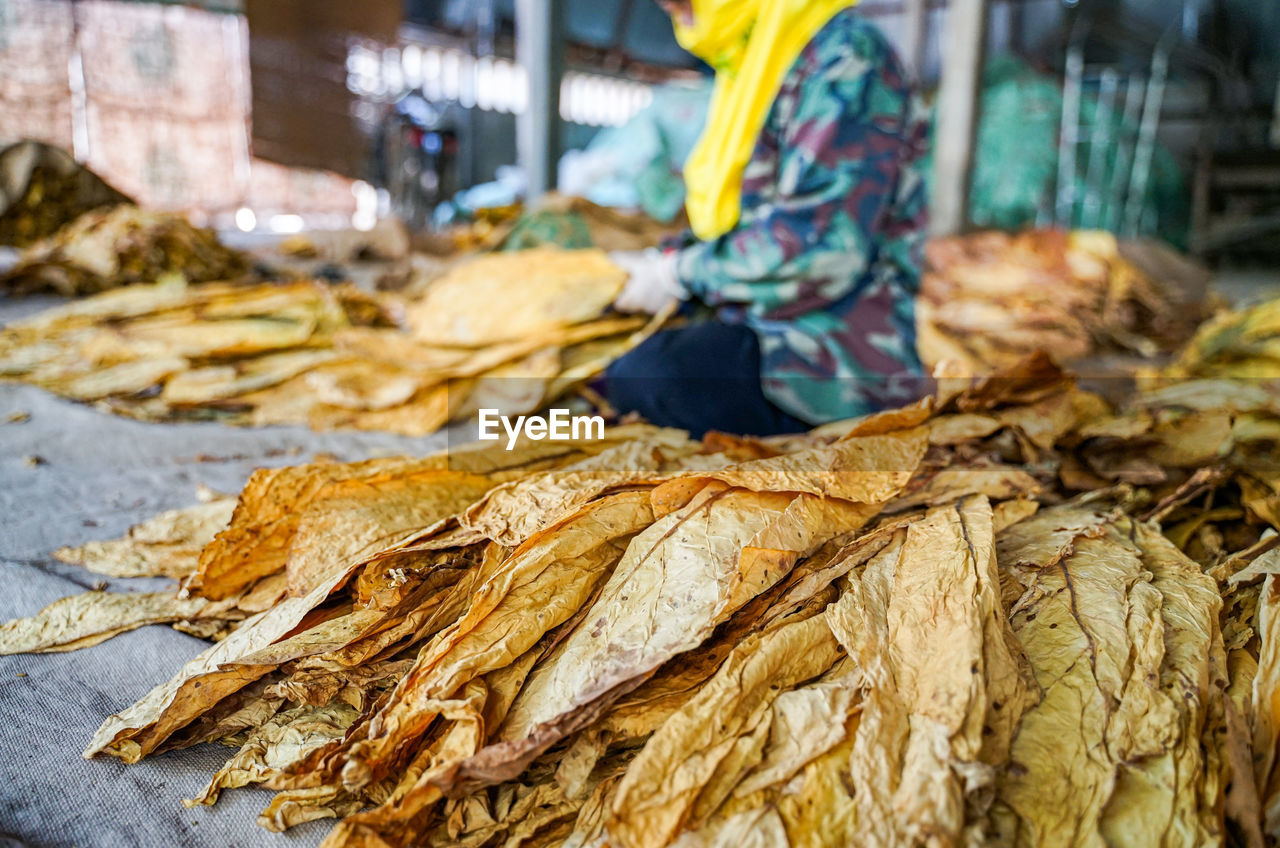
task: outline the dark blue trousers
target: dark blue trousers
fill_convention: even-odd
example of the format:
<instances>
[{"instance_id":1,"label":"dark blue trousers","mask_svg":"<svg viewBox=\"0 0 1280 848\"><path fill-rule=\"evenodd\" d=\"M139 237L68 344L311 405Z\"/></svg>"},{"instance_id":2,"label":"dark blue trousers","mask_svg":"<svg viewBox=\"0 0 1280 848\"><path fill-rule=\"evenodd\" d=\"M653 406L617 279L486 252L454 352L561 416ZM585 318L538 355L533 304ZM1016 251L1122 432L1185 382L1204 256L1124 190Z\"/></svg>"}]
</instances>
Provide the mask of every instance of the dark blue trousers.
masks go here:
<instances>
[{"instance_id":1,"label":"dark blue trousers","mask_svg":"<svg viewBox=\"0 0 1280 848\"><path fill-rule=\"evenodd\" d=\"M606 371L604 386L607 397L619 412L637 412L652 424L685 429L698 438L710 429L742 435L764 436L807 431L811 426L774 405L763 394L760 379L760 348L756 334L744 326L711 321L659 332L616 361Z\"/></svg>"}]
</instances>

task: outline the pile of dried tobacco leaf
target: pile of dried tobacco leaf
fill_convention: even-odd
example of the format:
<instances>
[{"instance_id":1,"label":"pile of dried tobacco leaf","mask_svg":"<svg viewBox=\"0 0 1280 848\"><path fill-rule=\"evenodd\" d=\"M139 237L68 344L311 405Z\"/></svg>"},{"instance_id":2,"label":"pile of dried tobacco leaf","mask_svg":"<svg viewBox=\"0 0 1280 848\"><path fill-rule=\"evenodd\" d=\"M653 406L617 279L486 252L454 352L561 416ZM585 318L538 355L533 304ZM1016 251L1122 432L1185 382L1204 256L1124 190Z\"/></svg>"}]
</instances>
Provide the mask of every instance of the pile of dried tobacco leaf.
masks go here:
<instances>
[{"instance_id":1,"label":"pile of dried tobacco leaf","mask_svg":"<svg viewBox=\"0 0 1280 848\"><path fill-rule=\"evenodd\" d=\"M53 234L86 212L133 201L76 161L69 152L56 146L31 140L24 140L0 149L0 245L24 247Z\"/></svg>"},{"instance_id":2,"label":"pile of dried tobacco leaf","mask_svg":"<svg viewBox=\"0 0 1280 848\"><path fill-rule=\"evenodd\" d=\"M1172 366L1166 370L1166 375L1176 379L1211 376L1243 380L1280 380L1280 299L1270 299L1247 309L1223 312L1203 324Z\"/></svg>"},{"instance_id":3,"label":"pile of dried tobacco leaf","mask_svg":"<svg viewBox=\"0 0 1280 848\"><path fill-rule=\"evenodd\" d=\"M244 255L221 244L213 230L195 227L179 214L144 210L129 203L83 214L48 237L24 249L16 265L0 276L0 289L20 293L48 289L64 295L90 294L136 283L170 279L186 282L236 279L249 269Z\"/></svg>"},{"instance_id":4,"label":"pile of dried tobacco leaf","mask_svg":"<svg viewBox=\"0 0 1280 848\"><path fill-rule=\"evenodd\" d=\"M749 440L631 426L592 443L523 443L514 453L475 446L443 456L258 471L239 497L160 516L121 540L58 553L101 573L182 576L181 594L81 595L0 629L4 651L70 650L144 623L167 622L220 640L133 706L107 719L85 751L134 761L161 751L214 741L239 748L190 804L251 783L276 790L259 823L275 831L318 817L338 817L325 846L705 846L1265 844L1279 836L1280 570L1280 470L1267 465L1280 437L1280 393L1219 382L1163 388L1114 413L1039 356L976 384L942 381L936 399L792 438Z\"/></svg>"},{"instance_id":5,"label":"pile of dried tobacco leaf","mask_svg":"<svg viewBox=\"0 0 1280 848\"><path fill-rule=\"evenodd\" d=\"M483 407L498 407L515 414L535 409L582 383L634 344L646 321L608 311L626 276L601 251L538 250L478 257L435 280L415 299L307 281L256 285L166 283L125 287L49 310L0 330L0 376L23 380L73 400L96 403L116 413L147 420L214 419L241 425L304 423L318 430L349 428L423 435Z\"/></svg>"},{"instance_id":6,"label":"pile of dried tobacco leaf","mask_svg":"<svg viewBox=\"0 0 1280 848\"><path fill-rule=\"evenodd\" d=\"M1149 276L1123 251L1114 236L1106 232L1034 230L1016 234L994 231L931 240L926 247L927 265L916 307L920 357L930 368L945 360L964 362L975 374L1009 366L1035 350L1052 350L1059 362L1072 362L1107 351L1126 351L1149 357L1176 349L1190 337L1203 313L1198 294L1190 298L1171 281L1193 271L1164 251L1154 253L1145 246L1129 245L1129 251L1156 266L1159 276Z\"/></svg>"}]
</instances>

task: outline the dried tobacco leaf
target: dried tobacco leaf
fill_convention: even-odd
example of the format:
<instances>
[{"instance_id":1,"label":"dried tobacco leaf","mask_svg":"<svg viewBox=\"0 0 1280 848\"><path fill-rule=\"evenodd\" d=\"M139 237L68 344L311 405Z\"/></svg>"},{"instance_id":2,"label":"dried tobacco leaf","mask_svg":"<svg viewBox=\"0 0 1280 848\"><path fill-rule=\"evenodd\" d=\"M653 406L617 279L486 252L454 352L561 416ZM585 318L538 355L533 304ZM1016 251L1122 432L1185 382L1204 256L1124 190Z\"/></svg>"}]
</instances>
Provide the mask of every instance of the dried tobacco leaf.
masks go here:
<instances>
[{"instance_id":1,"label":"dried tobacco leaf","mask_svg":"<svg viewBox=\"0 0 1280 848\"><path fill-rule=\"evenodd\" d=\"M464 447L443 456L265 472L251 481L228 530L211 544L201 576L237 610L264 609L147 699L103 727L94 746L129 758L208 740L243 746L210 789L259 780L280 791L259 821L273 831L322 816L342 817L325 848L448 845L842 846L849 844L1129 844L1137 833L1170 845L1239 844L1260 848L1280 808L1272 716L1274 532L1265 528L1277 497L1265 463L1280 409L1259 405L1239 413L1178 403L1175 392L1116 415L1041 356L995 377L945 382L940 398L787 438L748 440L717 436L697 445L680 433L635 425L586 443ZM1106 484L1099 475L1156 481L1153 492ZM1104 487L1062 504L1068 481ZM184 536L179 528L157 524L156 545ZM295 580L306 598L284 596L286 576Z\"/></svg>"},{"instance_id":2,"label":"dried tobacco leaf","mask_svg":"<svg viewBox=\"0 0 1280 848\"><path fill-rule=\"evenodd\" d=\"M653 493L654 504L660 514L685 506L710 481L759 492L794 492L870 505L868 517L879 511L879 505L895 495L909 481L923 457L927 444L927 428L914 427L899 432L848 437L834 444L806 449L776 457L737 464L718 471L678 478L661 485Z\"/></svg>"},{"instance_id":3,"label":"dried tobacco leaf","mask_svg":"<svg viewBox=\"0 0 1280 848\"><path fill-rule=\"evenodd\" d=\"M459 768L458 779L466 787L508 779L554 743L593 721L615 700L642 683L666 661L703 643L717 626L788 573L798 560L815 552L831 538L852 535L877 506L798 495L727 489L717 482L707 486L686 506L665 516L635 538L584 620L534 671L498 732L498 741Z\"/></svg>"},{"instance_id":4,"label":"dried tobacco leaf","mask_svg":"<svg viewBox=\"0 0 1280 848\"><path fill-rule=\"evenodd\" d=\"M374 614L354 623L349 615L328 620L289 639L289 635L348 575L341 572L303 597L287 599L246 621L236 631L183 666L172 679L154 689L134 705L104 721L85 752L86 758L103 752L115 755L127 762L135 762L155 749L173 733L223 698L259 678L286 661L341 647L364 635L361 629L376 625L381 616Z\"/></svg>"},{"instance_id":5,"label":"dried tobacco leaf","mask_svg":"<svg viewBox=\"0 0 1280 848\"><path fill-rule=\"evenodd\" d=\"M609 261L602 250L565 251L551 248L540 249L482 256L452 270L429 285L424 298L409 309L409 321L415 335L431 344L476 347L552 332L558 328L596 318L612 303L625 281L626 273ZM519 298L509 298L512 279L520 281ZM495 303L505 304L502 310L493 309Z\"/></svg>"},{"instance_id":6,"label":"dried tobacco leaf","mask_svg":"<svg viewBox=\"0 0 1280 848\"><path fill-rule=\"evenodd\" d=\"M1012 612L1013 629L1035 672L1044 698L1024 716L1013 741L1010 766L1000 774L992 820L997 844L1069 845L1095 839L1111 841L1139 832L1157 834L1167 844L1199 845L1221 837L1212 806L1214 774L1202 762L1200 734L1214 700L1211 670L1218 644L1216 591L1211 581L1171 545L1138 526L1122 527L1115 519L1097 518L1092 527L1078 515L1048 509L1014 526L1001 548L1001 565L1020 574L1028 588Z\"/></svg>"},{"instance_id":7,"label":"dried tobacco leaf","mask_svg":"<svg viewBox=\"0 0 1280 848\"><path fill-rule=\"evenodd\" d=\"M607 449L590 457L554 470L531 475L499 486L473 504L461 519L462 525L498 543L514 547L561 515L570 512L611 489L653 480L660 476L665 463L696 450L698 444L690 442L674 447L666 443L637 439Z\"/></svg>"},{"instance_id":8,"label":"dried tobacco leaf","mask_svg":"<svg viewBox=\"0 0 1280 848\"><path fill-rule=\"evenodd\" d=\"M24 293L47 288L64 295L85 294L139 282L150 282L173 274L191 282L234 278L243 274L249 265L243 255L222 245L212 230L194 227L180 214L144 210L126 202L106 208L85 212L52 235L27 247L16 264L0 278L0 287ZM125 199L116 194L115 201Z\"/></svg>"},{"instance_id":9,"label":"dried tobacco leaf","mask_svg":"<svg viewBox=\"0 0 1280 848\"><path fill-rule=\"evenodd\" d=\"M349 786L365 786L401 750L418 739L438 712L438 705L479 675L502 668L533 646L542 635L577 612L596 584L607 577L631 536L650 524L652 517L646 492L617 494L596 501L534 536L517 548L476 592L465 615L433 639L393 695L391 701L369 720L368 739L341 757L343 782Z\"/></svg>"},{"instance_id":10,"label":"dried tobacco leaf","mask_svg":"<svg viewBox=\"0 0 1280 848\"><path fill-rule=\"evenodd\" d=\"M1189 338L1204 309L1195 292L1204 285L1196 268L1145 245L1121 245L1109 232L1031 230L1014 234L992 231L931 240L926 247L928 269L923 277L916 321L921 358L930 367L945 361L959 363L972 375L1011 365L1021 356L1038 349L1052 350L1065 363L1098 353L1130 350L1147 357L1176 348Z\"/></svg>"},{"instance_id":11,"label":"dried tobacco leaf","mask_svg":"<svg viewBox=\"0 0 1280 848\"><path fill-rule=\"evenodd\" d=\"M762 747L768 735L780 693L821 675L839 659L840 649L824 618L815 616L744 642L704 687L653 736L624 776L613 799L612 813L606 827L611 839L628 848L666 845L674 835L713 813L746 772L761 762Z\"/></svg>"},{"instance_id":12,"label":"dried tobacco leaf","mask_svg":"<svg viewBox=\"0 0 1280 848\"><path fill-rule=\"evenodd\" d=\"M182 801L185 806L210 805L216 802L222 790L266 781L276 772L301 759L311 751L328 742L341 737L357 716L357 711L345 703L335 702L319 706L304 705L279 712L251 733L238 752L219 770L196 798Z\"/></svg>"},{"instance_id":13,"label":"dried tobacco leaf","mask_svg":"<svg viewBox=\"0 0 1280 848\"><path fill-rule=\"evenodd\" d=\"M1258 615L1258 637L1261 645L1256 674L1253 679L1252 704L1254 711L1252 734L1252 747L1254 754L1254 776L1262 809L1265 835L1272 840L1280 838L1280 765L1280 676L1280 622L1276 622L1280 608L1280 590L1274 576L1268 575L1263 582Z\"/></svg>"},{"instance_id":14,"label":"dried tobacco leaf","mask_svg":"<svg viewBox=\"0 0 1280 848\"><path fill-rule=\"evenodd\" d=\"M69 152L53 145L26 139L0 149L0 178L4 187L0 197L0 244L24 247L40 239L50 236L83 213L132 201L89 169L76 162Z\"/></svg>"},{"instance_id":15,"label":"dried tobacco leaf","mask_svg":"<svg viewBox=\"0 0 1280 848\"><path fill-rule=\"evenodd\" d=\"M175 406L196 406L246 395L278 385L300 374L308 372L337 358L334 352L326 350L302 350L264 355L230 364L213 364L176 373L165 382L160 396L162 401Z\"/></svg>"},{"instance_id":16,"label":"dried tobacco leaf","mask_svg":"<svg viewBox=\"0 0 1280 848\"><path fill-rule=\"evenodd\" d=\"M201 598L181 599L170 593L117 593L92 591L55 601L30 618L18 619L0 624L0 655L72 651L98 644L116 635L150 624L236 617L233 603L209 601Z\"/></svg>"},{"instance_id":17,"label":"dried tobacco leaf","mask_svg":"<svg viewBox=\"0 0 1280 848\"><path fill-rule=\"evenodd\" d=\"M427 435L483 406L526 413L571 390L656 329L667 316L645 319L608 313L625 275L600 252L542 250L477 258L462 265L408 303L397 296L307 281L265 285L185 284L176 279L112 291L11 324L0 332L0 372L76 400L101 402L113 412L144 420L212 419L239 425L305 424L315 429L383 430L409 435ZM492 309L493 301L517 305L519 312ZM418 331L412 334L402 321L406 313Z\"/></svg>"},{"instance_id":18,"label":"dried tobacco leaf","mask_svg":"<svg viewBox=\"0 0 1280 848\"><path fill-rule=\"evenodd\" d=\"M491 481L482 476L444 470L431 470L419 472L335 480L319 490L298 517L297 529L288 550L285 566L290 594L295 597L303 595L350 561L369 557L409 539L471 505L491 488Z\"/></svg>"},{"instance_id":19,"label":"dried tobacco leaf","mask_svg":"<svg viewBox=\"0 0 1280 848\"><path fill-rule=\"evenodd\" d=\"M468 473L442 470L449 458L441 456L419 460L401 457L342 464L324 463L255 471L244 490L230 524L202 551L199 570L186 584L189 591L215 599L228 597L263 577L286 568L292 545L309 507L316 503L323 510L323 501L358 489L357 482L373 487L388 486L388 492L403 491L406 484L393 482L398 476L435 473L436 477L418 477L421 487L432 481L431 502L420 511L429 518L420 526L424 528L466 506L487 487L485 479ZM365 542L346 541L353 555ZM309 563L298 560L297 570L314 567ZM307 578L298 577L296 584L300 589L307 585ZM318 573L326 567L322 561L313 573ZM347 489L337 488L344 483L354 484ZM361 522L355 518L347 527Z\"/></svg>"},{"instance_id":20,"label":"dried tobacco leaf","mask_svg":"<svg viewBox=\"0 0 1280 848\"><path fill-rule=\"evenodd\" d=\"M985 499L975 498L952 507L939 507L900 531L897 540L870 560L826 618L862 673L867 693L851 754L852 780L864 790L855 796L859 826L884 844L920 844L936 833L943 840L981 839L986 827L977 802L1009 755L1009 745L1024 711L1035 701L1035 690L1007 623L996 567L991 510Z\"/></svg>"},{"instance_id":21,"label":"dried tobacco leaf","mask_svg":"<svg viewBox=\"0 0 1280 848\"><path fill-rule=\"evenodd\" d=\"M687 506L656 521L634 539L582 625L534 671L499 733L503 741L514 742L534 737L538 729L608 693L626 681L642 677L673 656L701 644L719 622L726 620L737 608L730 605L738 587L751 582L742 566L751 567L743 549L783 519L794 498L790 495L729 490L705 491ZM801 538L792 556L803 555L812 540ZM554 740L540 739L540 745Z\"/></svg>"},{"instance_id":22,"label":"dried tobacco leaf","mask_svg":"<svg viewBox=\"0 0 1280 848\"><path fill-rule=\"evenodd\" d=\"M93 572L114 577L185 577L197 569L200 552L230 522L237 500L233 497L220 497L208 502L192 507L164 512L130 529L124 538L58 549L52 555L61 561L81 566Z\"/></svg>"}]
</instances>

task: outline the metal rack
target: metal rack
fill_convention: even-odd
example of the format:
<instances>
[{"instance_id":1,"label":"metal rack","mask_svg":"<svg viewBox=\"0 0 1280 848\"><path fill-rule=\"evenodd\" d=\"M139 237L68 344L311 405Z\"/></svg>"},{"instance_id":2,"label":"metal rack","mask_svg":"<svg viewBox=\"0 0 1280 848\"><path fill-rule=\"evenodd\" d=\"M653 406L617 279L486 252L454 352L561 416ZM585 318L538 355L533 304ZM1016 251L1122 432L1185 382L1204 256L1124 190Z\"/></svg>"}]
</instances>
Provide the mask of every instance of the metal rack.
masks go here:
<instances>
[{"instance_id":1,"label":"metal rack","mask_svg":"<svg viewBox=\"0 0 1280 848\"><path fill-rule=\"evenodd\" d=\"M1066 55L1057 178L1052 204L1043 209L1039 224L1071 228L1104 229L1130 238L1154 231L1157 223L1148 212L1144 221L1144 199L1148 190L1173 49L1177 43L1177 30L1170 26L1157 40L1145 69L1128 71L1119 64L1086 64L1086 47L1097 30L1092 19L1080 15L1073 26ZM1092 113L1085 119L1084 100L1095 91Z\"/></svg>"}]
</instances>

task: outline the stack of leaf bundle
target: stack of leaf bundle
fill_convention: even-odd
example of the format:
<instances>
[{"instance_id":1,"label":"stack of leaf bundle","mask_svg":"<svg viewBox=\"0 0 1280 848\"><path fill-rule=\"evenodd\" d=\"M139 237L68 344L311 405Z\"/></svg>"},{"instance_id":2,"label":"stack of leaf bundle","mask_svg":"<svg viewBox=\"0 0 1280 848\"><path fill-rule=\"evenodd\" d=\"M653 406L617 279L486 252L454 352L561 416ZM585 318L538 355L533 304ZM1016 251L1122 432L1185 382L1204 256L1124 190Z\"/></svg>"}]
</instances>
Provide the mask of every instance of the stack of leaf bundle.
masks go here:
<instances>
[{"instance_id":1,"label":"stack of leaf bundle","mask_svg":"<svg viewBox=\"0 0 1280 848\"><path fill-rule=\"evenodd\" d=\"M1223 312L1203 324L1175 362L1164 371L1166 376L1175 379L1209 376L1242 380L1280 380L1280 299L1270 299L1247 309Z\"/></svg>"},{"instance_id":2,"label":"stack of leaf bundle","mask_svg":"<svg viewBox=\"0 0 1280 848\"><path fill-rule=\"evenodd\" d=\"M170 279L197 282L234 279L246 273L249 264L242 254L221 244L213 230L195 227L184 217L175 213L145 210L126 204L86 213L61 229L24 250L15 266L0 277L0 290L22 293L48 289L67 296L89 294L136 283Z\"/></svg>"},{"instance_id":3,"label":"stack of leaf bundle","mask_svg":"<svg viewBox=\"0 0 1280 848\"><path fill-rule=\"evenodd\" d=\"M86 212L133 201L76 161L70 154L58 147L29 140L12 144L0 151L0 245L24 247L53 234Z\"/></svg>"},{"instance_id":4,"label":"stack of leaf bundle","mask_svg":"<svg viewBox=\"0 0 1280 848\"><path fill-rule=\"evenodd\" d=\"M309 281L255 285L166 283L124 287L44 312L0 330L0 375L32 383L69 399L96 403L116 413L147 420L215 419L238 425L307 424L318 430L349 428L424 435L481 407L496 407L514 414L534 410L591 377L634 343L646 320L608 312L626 276L599 251L542 250L479 257L432 282L421 297L407 302L387 294L367 294L350 285L330 286Z\"/></svg>"},{"instance_id":5,"label":"stack of leaf bundle","mask_svg":"<svg viewBox=\"0 0 1280 848\"><path fill-rule=\"evenodd\" d=\"M1108 352L1124 351L1149 358L1176 349L1190 337L1203 312L1198 293L1183 291L1168 277L1153 280L1123 253L1115 237L1106 232L1035 230L1015 234L993 231L933 240L926 247L927 268L917 302L918 345L921 358L929 368L945 360L962 363L976 374L1008 366L1035 350L1053 350L1056 360L1068 363Z\"/></svg>"},{"instance_id":6,"label":"stack of leaf bundle","mask_svg":"<svg viewBox=\"0 0 1280 848\"><path fill-rule=\"evenodd\" d=\"M92 569L184 574L184 592L132 601L98 593L65 600L0 632L2 650L62 650L149 621L174 621L224 637L138 703L107 719L85 751L133 761L162 751L217 740L240 748L188 804L213 803L222 790L258 783L277 791L258 821L274 831L319 817L339 817L324 846L471 846L1222 845L1261 846L1279 836L1280 556L1276 551L1280 477L1257 466L1280 438L1280 396L1201 384L1191 403L1173 387L1143 396L1117 415L1039 356L985 381L942 380L937 398L799 436L756 441L632 426L595 441L462 449L444 457L258 471L224 529L195 557L192 528L210 534L210 504L185 524L171 514L122 541L60 554Z\"/></svg>"}]
</instances>

